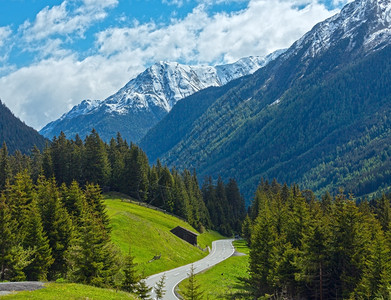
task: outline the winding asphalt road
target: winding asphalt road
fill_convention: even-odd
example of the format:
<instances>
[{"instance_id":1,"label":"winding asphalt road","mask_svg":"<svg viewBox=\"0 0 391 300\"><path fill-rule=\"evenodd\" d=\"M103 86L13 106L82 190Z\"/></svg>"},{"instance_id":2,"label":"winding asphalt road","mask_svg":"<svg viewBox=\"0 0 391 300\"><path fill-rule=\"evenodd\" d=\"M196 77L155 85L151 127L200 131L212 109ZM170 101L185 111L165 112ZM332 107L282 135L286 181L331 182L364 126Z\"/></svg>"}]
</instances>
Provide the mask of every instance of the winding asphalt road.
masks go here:
<instances>
[{"instance_id":1,"label":"winding asphalt road","mask_svg":"<svg viewBox=\"0 0 391 300\"><path fill-rule=\"evenodd\" d=\"M223 261L231 256L236 251L232 245L233 239L227 240L220 240L212 242L212 250L210 254L206 257L198 261L188 265L183 266L164 272L150 276L146 280L147 285L153 288L163 275L164 273L166 276L165 287L166 293L163 299L166 300L176 300L178 299L175 294L175 287L182 281L187 278L190 271L191 265L193 265L196 273L201 272ZM152 293L152 299L155 299L155 295L156 294Z\"/></svg>"}]
</instances>

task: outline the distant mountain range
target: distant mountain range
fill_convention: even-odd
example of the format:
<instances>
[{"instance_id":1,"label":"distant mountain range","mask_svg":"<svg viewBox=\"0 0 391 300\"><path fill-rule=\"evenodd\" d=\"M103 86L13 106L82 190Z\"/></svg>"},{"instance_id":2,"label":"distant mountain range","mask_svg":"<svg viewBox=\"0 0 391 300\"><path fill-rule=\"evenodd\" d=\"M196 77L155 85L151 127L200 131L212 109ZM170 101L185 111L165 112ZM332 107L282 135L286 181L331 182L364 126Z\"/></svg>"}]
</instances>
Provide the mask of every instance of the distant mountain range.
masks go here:
<instances>
[{"instance_id":1,"label":"distant mountain range","mask_svg":"<svg viewBox=\"0 0 391 300\"><path fill-rule=\"evenodd\" d=\"M35 144L39 149L43 149L47 140L37 132L37 131L23 123L22 121L15 117L11 111L0 101L0 141L1 147L5 141L9 153L13 153L17 150L19 150L23 153L29 153L33 148Z\"/></svg>"},{"instance_id":2,"label":"distant mountain range","mask_svg":"<svg viewBox=\"0 0 391 300\"><path fill-rule=\"evenodd\" d=\"M244 194L249 198L262 178L290 183L297 182L304 188L310 188L320 194L326 191L336 191L341 187L357 196L363 196L386 190L391 183L391 2L387 0L357 0L346 5L340 13L318 24L282 54L254 74L232 82L226 86L206 89L179 102L142 140L140 144L152 160L160 157L163 163L180 168L196 168L201 179L204 175L220 175L224 178L236 177Z\"/></svg>"},{"instance_id":3,"label":"distant mountain range","mask_svg":"<svg viewBox=\"0 0 391 300\"><path fill-rule=\"evenodd\" d=\"M71 139L78 133L83 139L94 127L104 140L108 141L119 132L129 141L137 142L156 124L167 114L178 101L208 87L215 86L221 86L235 79L254 72L281 54L285 50L281 50L264 57L250 57L244 58L232 64L223 65L214 67L210 66L190 66L172 62L160 62L153 65L128 83L115 94L103 101L95 100L85 100L58 119L45 126L40 132L44 136L51 139L62 131Z\"/></svg>"}]
</instances>

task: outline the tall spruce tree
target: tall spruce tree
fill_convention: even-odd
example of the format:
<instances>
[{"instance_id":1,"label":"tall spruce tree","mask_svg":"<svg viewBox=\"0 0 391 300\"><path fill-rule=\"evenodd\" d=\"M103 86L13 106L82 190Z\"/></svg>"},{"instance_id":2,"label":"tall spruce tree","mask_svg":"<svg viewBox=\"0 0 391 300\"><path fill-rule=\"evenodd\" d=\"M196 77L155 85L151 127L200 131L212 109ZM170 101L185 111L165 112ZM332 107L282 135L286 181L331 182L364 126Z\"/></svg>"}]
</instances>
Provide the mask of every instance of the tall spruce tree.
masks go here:
<instances>
[{"instance_id":1,"label":"tall spruce tree","mask_svg":"<svg viewBox=\"0 0 391 300\"><path fill-rule=\"evenodd\" d=\"M37 185L38 201L38 205L42 218L43 227L49 240L49 244L52 250L52 254L54 261L49 270L48 279L53 279L65 276L67 270L66 253L70 246L74 233L74 228L70 217L66 209L61 201L61 197L56 183L54 179L50 180L40 177Z\"/></svg>"},{"instance_id":2,"label":"tall spruce tree","mask_svg":"<svg viewBox=\"0 0 391 300\"><path fill-rule=\"evenodd\" d=\"M35 281L40 280L46 280L49 268L53 264L54 260L51 254L51 249L49 245L49 241L43 229L41 218L35 200L31 205L30 209L28 213L28 218L26 224L26 228L24 228L26 235L23 241L23 247L27 249L29 248L33 250L31 261L23 270L26 276L27 280Z\"/></svg>"},{"instance_id":3,"label":"tall spruce tree","mask_svg":"<svg viewBox=\"0 0 391 300\"><path fill-rule=\"evenodd\" d=\"M16 222L12 218L10 209L3 194L0 197L0 281L9 280L7 272L11 267L12 249L17 243L16 226Z\"/></svg>"},{"instance_id":4,"label":"tall spruce tree","mask_svg":"<svg viewBox=\"0 0 391 300\"><path fill-rule=\"evenodd\" d=\"M90 135L87 136L85 140L85 150L84 163L83 167L85 180L91 183L97 184L104 188L108 184L110 177L110 173L111 171L105 144L101 139L95 129L93 129Z\"/></svg>"},{"instance_id":5,"label":"tall spruce tree","mask_svg":"<svg viewBox=\"0 0 391 300\"><path fill-rule=\"evenodd\" d=\"M10 163L7 146L5 142L3 142L3 145L0 150L0 190L2 190L5 188L7 180L10 180L11 178L12 173Z\"/></svg>"}]
</instances>

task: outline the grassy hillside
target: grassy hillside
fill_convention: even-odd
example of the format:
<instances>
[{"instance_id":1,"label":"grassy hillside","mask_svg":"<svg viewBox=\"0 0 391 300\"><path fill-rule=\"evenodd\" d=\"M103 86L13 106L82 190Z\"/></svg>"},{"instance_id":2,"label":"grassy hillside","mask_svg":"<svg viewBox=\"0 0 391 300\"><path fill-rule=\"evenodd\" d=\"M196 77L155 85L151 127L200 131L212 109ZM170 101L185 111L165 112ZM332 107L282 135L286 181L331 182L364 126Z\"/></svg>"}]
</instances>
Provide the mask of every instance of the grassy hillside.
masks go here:
<instances>
[{"instance_id":1,"label":"grassy hillside","mask_svg":"<svg viewBox=\"0 0 391 300\"><path fill-rule=\"evenodd\" d=\"M101 300L117 300L127 299L129 300L137 298L130 294L125 292L99 288L85 285L77 284L69 284L51 283L45 284L46 288L30 292L19 292L15 294L12 294L1 297L2 300L17 299L55 300L60 299L78 299Z\"/></svg>"},{"instance_id":2,"label":"grassy hillside","mask_svg":"<svg viewBox=\"0 0 391 300\"><path fill-rule=\"evenodd\" d=\"M239 241L235 241L234 246L238 252L246 254L245 256L233 256L204 272L196 275L196 279L201 288L204 293L204 299L249 299L244 295L239 295L244 292L245 292L242 287L243 285L239 278L247 278L248 276L247 272L248 268L249 250L247 246L243 240ZM185 287L189 279L185 279L179 286L179 291Z\"/></svg>"},{"instance_id":3,"label":"grassy hillside","mask_svg":"<svg viewBox=\"0 0 391 300\"><path fill-rule=\"evenodd\" d=\"M130 248L136 262L139 266L139 270L146 276L167 270L199 260L208 254L176 237L169 231L177 226L181 226L195 232L198 232L187 223L177 218L159 211L148 208L135 203L131 203L127 200L118 195L110 194L105 197L108 214L111 220L112 232L112 239L115 244L119 246L123 254L128 254ZM198 239L199 246L204 248L214 240L224 238L220 235L214 232L208 232L200 235ZM150 262L154 257L161 255L160 259Z\"/></svg>"}]
</instances>

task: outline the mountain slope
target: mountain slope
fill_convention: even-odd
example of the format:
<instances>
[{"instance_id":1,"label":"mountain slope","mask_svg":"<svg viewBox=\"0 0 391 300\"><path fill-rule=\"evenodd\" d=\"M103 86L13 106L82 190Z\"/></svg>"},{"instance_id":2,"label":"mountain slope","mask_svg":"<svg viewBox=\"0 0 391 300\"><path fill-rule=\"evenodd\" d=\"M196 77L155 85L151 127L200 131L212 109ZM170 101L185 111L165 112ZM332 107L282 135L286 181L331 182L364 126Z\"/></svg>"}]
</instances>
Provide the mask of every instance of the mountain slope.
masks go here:
<instances>
[{"instance_id":1,"label":"mountain slope","mask_svg":"<svg viewBox=\"0 0 391 300\"><path fill-rule=\"evenodd\" d=\"M32 150L34 145L43 150L46 142L45 138L32 128L28 126L14 116L12 112L0 101L0 143L6 142L9 153L13 153L15 150L19 150L23 153L28 153Z\"/></svg>"},{"instance_id":2,"label":"mountain slope","mask_svg":"<svg viewBox=\"0 0 391 300\"><path fill-rule=\"evenodd\" d=\"M39 132L50 139L62 131L72 139L77 133L83 137L90 132L92 128L96 129L104 140L108 141L111 137L115 137L118 131L129 141L138 141L146 134L148 130L165 116L178 101L208 87L224 85L230 81L245 75L251 74L281 54L285 50L280 50L264 58L258 57L248 57L231 64L213 67L209 66L188 66L177 63L161 62L153 65L128 83L115 94L103 101L91 100L85 100L59 119L47 125Z\"/></svg>"},{"instance_id":3,"label":"mountain slope","mask_svg":"<svg viewBox=\"0 0 391 300\"><path fill-rule=\"evenodd\" d=\"M388 169L390 129L387 117L391 109L390 96L390 40L391 3L384 0L361 0L350 3L338 14L317 25L279 57L232 88L211 104L192 124L192 128L177 137L178 142L162 155L163 162L180 167L196 168L200 176L210 174L215 176L219 174L226 178L234 176L238 179L242 191L249 197L262 177L290 183L297 182L318 192L343 186L357 195L366 195L376 191L391 180ZM146 150L154 142L147 136L142 143ZM191 111L192 102L186 99L180 103ZM172 122L173 136L178 125ZM180 116L171 115L171 119L180 120ZM158 125L154 134L159 136ZM203 98L202 91L196 97ZM161 144L155 144L154 148L159 148Z\"/></svg>"}]
</instances>

